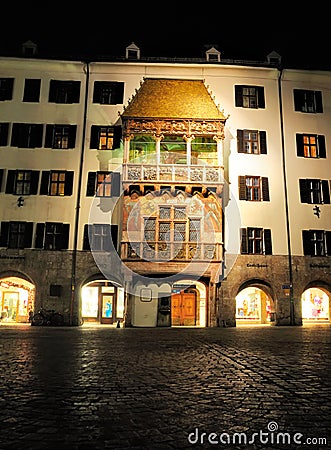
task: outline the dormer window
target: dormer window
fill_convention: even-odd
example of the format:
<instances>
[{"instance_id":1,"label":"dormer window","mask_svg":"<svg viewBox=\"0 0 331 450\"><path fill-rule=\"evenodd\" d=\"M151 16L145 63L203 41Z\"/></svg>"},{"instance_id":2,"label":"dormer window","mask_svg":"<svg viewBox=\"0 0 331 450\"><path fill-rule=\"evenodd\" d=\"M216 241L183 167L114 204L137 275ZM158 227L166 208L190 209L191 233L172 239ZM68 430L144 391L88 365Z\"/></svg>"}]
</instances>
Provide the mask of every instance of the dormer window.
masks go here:
<instances>
[{"instance_id":1,"label":"dormer window","mask_svg":"<svg viewBox=\"0 0 331 450\"><path fill-rule=\"evenodd\" d=\"M211 47L210 49L206 51L206 60L210 62L220 62L220 53L215 47Z\"/></svg>"},{"instance_id":2,"label":"dormer window","mask_svg":"<svg viewBox=\"0 0 331 450\"><path fill-rule=\"evenodd\" d=\"M22 51L23 55L27 56L29 56L27 57L36 55L37 51L37 45L33 42L31 40L24 42L22 45Z\"/></svg>"},{"instance_id":3,"label":"dormer window","mask_svg":"<svg viewBox=\"0 0 331 450\"><path fill-rule=\"evenodd\" d=\"M276 66L280 66L281 62L281 57L277 52L273 51L271 53L267 55L267 59L268 63Z\"/></svg>"},{"instance_id":4,"label":"dormer window","mask_svg":"<svg viewBox=\"0 0 331 450\"><path fill-rule=\"evenodd\" d=\"M126 59L133 60L139 60L140 58L140 49L133 42L127 47L126 48Z\"/></svg>"}]
</instances>

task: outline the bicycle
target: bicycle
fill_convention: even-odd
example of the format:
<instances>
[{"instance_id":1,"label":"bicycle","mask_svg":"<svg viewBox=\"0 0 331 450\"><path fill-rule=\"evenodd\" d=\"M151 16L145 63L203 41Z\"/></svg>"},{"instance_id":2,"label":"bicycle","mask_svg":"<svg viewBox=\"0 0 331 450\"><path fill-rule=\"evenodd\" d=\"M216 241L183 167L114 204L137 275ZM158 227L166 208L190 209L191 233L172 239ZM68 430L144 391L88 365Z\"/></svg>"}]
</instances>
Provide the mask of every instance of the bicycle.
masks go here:
<instances>
[{"instance_id":1,"label":"bicycle","mask_svg":"<svg viewBox=\"0 0 331 450\"><path fill-rule=\"evenodd\" d=\"M64 318L62 314L61 313L54 310L49 310L42 308L38 311L38 312L33 315L31 321L31 325L38 326L60 326L64 325Z\"/></svg>"}]
</instances>

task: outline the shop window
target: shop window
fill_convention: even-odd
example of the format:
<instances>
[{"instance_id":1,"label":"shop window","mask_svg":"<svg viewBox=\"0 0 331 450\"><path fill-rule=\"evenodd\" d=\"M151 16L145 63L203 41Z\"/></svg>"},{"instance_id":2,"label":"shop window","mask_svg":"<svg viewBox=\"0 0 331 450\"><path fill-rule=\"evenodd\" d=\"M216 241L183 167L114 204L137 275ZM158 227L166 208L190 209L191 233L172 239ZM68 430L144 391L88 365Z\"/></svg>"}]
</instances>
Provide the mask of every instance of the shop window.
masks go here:
<instances>
[{"instance_id":1,"label":"shop window","mask_svg":"<svg viewBox=\"0 0 331 450\"><path fill-rule=\"evenodd\" d=\"M33 222L19 222L14 221L12 222L1 222L0 247L3 247L16 249L31 248L32 240L33 226Z\"/></svg>"},{"instance_id":2,"label":"shop window","mask_svg":"<svg viewBox=\"0 0 331 450\"><path fill-rule=\"evenodd\" d=\"M14 82L14 78L0 78L0 101L12 100L13 96L13 90Z\"/></svg>"},{"instance_id":3,"label":"shop window","mask_svg":"<svg viewBox=\"0 0 331 450\"><path fill-rule=\"evenodd\" d=\"M41 183L40 190L40 195L59 196L68 196L72 195L74 171L42 171Z\"/></svg>"},{"instance_id":4,"label":"shop window","mask_svg":"<svg viewBox=\"0 0 331 450\"><path fill-rule=\"evenodd\" d=\"M237 129L237 145L238 153L255 154L267 154L267 146L266 133L265 131L251 130L243 130Z\"/></svg>"},{"instance_id":5,"label":"shop window","mask_svg":"<svg viewBox=\"0 0 331 450\"><path fill-rule=\"evenodd\" d=\"M326 158L326 154L325 137L324 135L306 134L296 134L296 138L297 156L308 158Z\"/></svg>"},{"instance_id":6,"label":"shop window","mask_svg":"<svg viewBox=\"0 0 331 450\"><path fill-rule=\"evenodd\" d=\"M80 99L80 89L81 81L76 81L50 80L49 99L48 98L49 103L55 103L68 104L79 103Z\"/></svg>"},{"instance_id":7,"label":"shop window","mask_svg":"<svg viewBox=\"0 0 331 450\"><path fill-rule=\"evenodd\" d=\"M39 171L23 170L8 170L7 176L6 187L6 193L18 195L33 195L37 194L40 173Z\"/></svg>"},{"instance_id":8,"label":"shop window","mask_svg":"<svg viewBox=\"0 0 331 450\"><path fill-rule=\"evenodd\" d=\"M304 255L317 256L331 256L331 231L317 230L302 230L303 249Z\"/></svg>"},{"instance_id":9,"label":"shop window","mask_svg":"<svg viewBox=\"0 0 331 450\"><path fill-rule=\"evenodd\" d=\"M312 179L299 179L300 197L301 203L316 204L330 204L330 193L329 182L328 180Z\"/></svg>"},{"instance_id":10,"label":"shop window","mask_svg":"<svg viewBox=\"0 0 331 450\"><path fill-rule=\"evenodd\" d=\"M39 79L25 79L24 91L23 98L23 102L32 102L37 103L39 102L40 94L41 80Z\"/></svg>"},{"instance_id":11,"label":"shop window","mask_svg":"<svg viewBox=\"0 0 331 450\"><path fill-rule=\"evenodd\" d=\"M294 101L294 107L295 111L307 113L323 113L322 91L319 91L300 89L293 89Z\"/></svg>"},{"instance_id":12,"label":"shop window","mask_svg":"<svg viewBox=\"0 0 331 450\"><path fill-rule=\"evenodd\" d=\"M75 147L76 136L76 132L77 126L75 125L51 125L47 124L46 129L45 146L46 148L61 149L67 149Z\"/></svg>"},{"instance_id":13,"label":"shop window","mask_svg":"<svg viewBox=\"0 0 331 450\"><path fill-rule=\"evenodd\" d=\"M269 229L257 228L250 227L246 228L241 228L241 253L244 254L266 254L264 255L272 254L271 230Z\"/></svg>"},{"instance_id":14,"label":"shop window","mask_svg":"<svg viewBox=\"0 0 331 450\"><path fill-rule=\"evenodd\" d=\"M94 83L93 99L93 103L97 103L101 104L110 105L122 104L124 95L124 82L96 81Z\"/></svg>"},{"instance_id":15,"label":"shop window","mask_svg":"<svg viewBox=\"0 0 331 450\"><path fill-rule=\"evenodd\" d=\"M21 148L41 148L42 146L43 128L43 124L14 123L12 129L11 146Z\"/></svg>"},{"instance_id":16,"label":"shop window","mask_svg":"<svg viewBox=\"0 0 331 450\"><path fill-rule=\"evenodd\" d=\"M119 148L121 140L122 135L122 131L121 126L102 126L92 125L91 130L90 149L107 150L113 150Z\"/></svg>"},{"instance_id":17,"label":"shop window","mask_svg":"<svg viewBox=\"0 0 331 450\"><path fill-rule=\"evenodd\" d=\"M257 109L261 108L265 108L264 87L260 86L255 86L235 85L235 106L238 107Z\"/></svg>"},{"instance_id":18,"label":"shop window","mask_svg":"<svg viewBox=\"0 0 331 450\"><path fill-rule=\"evenodd\" d=\"M243 176L239 176L239 200L256 201L270 201L269 192L269 185L267 177Z\"/></svg>"}]
</instances>

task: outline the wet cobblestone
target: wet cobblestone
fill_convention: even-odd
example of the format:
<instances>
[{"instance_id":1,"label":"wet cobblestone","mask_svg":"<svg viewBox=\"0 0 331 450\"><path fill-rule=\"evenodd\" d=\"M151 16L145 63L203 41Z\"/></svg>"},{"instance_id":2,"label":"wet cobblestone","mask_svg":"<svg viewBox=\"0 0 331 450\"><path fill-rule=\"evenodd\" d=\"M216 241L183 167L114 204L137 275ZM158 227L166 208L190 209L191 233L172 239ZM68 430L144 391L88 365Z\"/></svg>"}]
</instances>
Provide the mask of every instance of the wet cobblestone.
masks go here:
<instances>
[{"instance_id":1,"label":"wet cobblestone","mask_svg":"<svg viewBox=\"0 0 331 450\"><path fill-rule=\"evenodd\" d=\"M298 327L276 327L252 326L232 328L200 328L142 329L103 327L48 328L0 324L0 361L1 379L0 402L0 450L77 450L130 449L164 450L198 448L263 449L331 449L330 427L331 423L331 328L329 324ZM253 442L220 442L220 436L233 440L234 433L245 434L248 441L257 433ZM290 446L270 441L277 438L277 433L286 433L291 441ZM293 442L295 433L302 433L301 444ZM263 443L258 435L261 429L265 434ZM307 438L314 438L314 445L305 442Z\"/></svg>"}]
</instances>

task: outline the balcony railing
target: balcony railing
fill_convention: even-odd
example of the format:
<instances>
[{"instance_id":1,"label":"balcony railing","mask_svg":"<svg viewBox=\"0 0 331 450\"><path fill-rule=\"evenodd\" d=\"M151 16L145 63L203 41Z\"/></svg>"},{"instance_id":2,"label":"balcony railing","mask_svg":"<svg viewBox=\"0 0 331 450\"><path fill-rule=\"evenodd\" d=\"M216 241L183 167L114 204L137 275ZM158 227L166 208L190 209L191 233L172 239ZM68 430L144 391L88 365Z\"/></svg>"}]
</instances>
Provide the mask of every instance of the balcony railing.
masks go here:
<instances>
[{"instance_id":1,"label":"balcony railing","mask_svg":"<svg viewBox=\"0 0 331 450\"><path fill-rule=\"evenodd\" d=\"M158 165L152 164L129 164L123 164L123 182L153 182L164 182L189 183L187 182L196 183L218 184L223 183L224 177L224 166L195 165L187 166L188 165L172 164L162 164Z\"/></svg>"},{"instance_id":2,"label":"balcony railing","mask_svg":"<svg viewBox=\"0 0 331 450\"><path fill-rule=\"evenodd\" d=\"M122 242L122 251L121 256L123 260L148 261L191 261L222 261L222 244L218 243L176 242Z\"/></svg>"}]
</instances>

